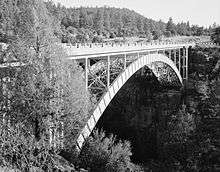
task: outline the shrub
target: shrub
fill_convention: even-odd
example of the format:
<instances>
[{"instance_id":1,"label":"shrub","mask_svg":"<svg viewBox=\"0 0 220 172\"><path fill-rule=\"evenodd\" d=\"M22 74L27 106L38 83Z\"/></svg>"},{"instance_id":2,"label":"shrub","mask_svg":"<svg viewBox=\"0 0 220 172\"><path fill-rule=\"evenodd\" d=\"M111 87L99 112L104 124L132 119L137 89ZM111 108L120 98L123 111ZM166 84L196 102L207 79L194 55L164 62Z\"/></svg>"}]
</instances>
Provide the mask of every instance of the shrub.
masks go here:
<instances>
[{"instance_id":1,"label":"shrub","mask_svg":"<svg viewBox=\"0 0 220 172\"><path fill-rule=\"evenodd\" d=\"M116 38L116 36L114 32L110 32L110 34L109 38Z\"/></svg>"},{"instance_id":2,"label":"shrub","mask_svg":"<svg viewBox=\"0 0 220 172\"><path fill-rule=\"evenodd\" d=\"M172 35L170 31L166 31L165 34L166 37L171 37Z\"/></svg>"},{"instance_id":3,"label":"shrub","mask_svg":"<svg viewBox=\"0 0 220 172\"><path fill-rule=\"evenodd\" d=\"M103 41L102 37L98 36L94 36L92 40L92 43L99 43L103 42Z\"/></svg>"},{"instance_id":4,"label":"shrub","mask_svg":"<svg viewBox=\"0 0 220 172\"><path fill-rule=\"evenodd\" d=\"M130 143L127 141L116 140L116 137L111 134L108 138L105 133L106 132L100 131L100 132L96 130L96 131L93 132L93 137L89 137L86 141L81 152L79 156L79 165L84 168L88 168L92 171L99 172L110 172L108 171L115 172L119 172L128 171L132 169L133 165L130 161L131 154L132 156Z\"/></svg>"},{"instance_id":5,"label":"shrub","mask_svg":"<svg viewBox=\"0 0 220 172\"><path fill-rule=\"evenodd\" d=\"M0 126L0 167L6 167L12 169L18 169L22 171L30 171L34 169L38 171L50 171L53 169L63 169L63 165L71 167L62 157L58 156L58 149L52 148L48 143L47 137L43 137L37 142L33 134L27 130L25 126L21 124L17 124L13 127L9 127L8 125L2 124Z\"/></svg>"},{"instance_id":6,"label":"shrub","mask_svg":"<svg viewBox=\"0 0 220 172\"><path fill-rule=\"evenodd\" d=\"M160 149L161 158L169 164L172 165L176 164L177 162L181 165L185 167L187 163L187 158L193 156L193 155L196 151L197 147L190 138L190 137L193 133L195 129L195 127L194 116L186 111L186 107L183 105L181 109L179 110L177 114L172 115L169 120L167 127L164 131L160 133L160 140L163 145L161 151Z\"/></svg>"},{"instance_id":7,"label":"shrub","mask_svg":"<svg viewBox=\"0 0 220 172\"><path fill-rule=\"evenodd\" d=\"M212 35L211 34L211 39L216 43L220 44L220 27L218 27L214 29Z\"/></svg>"}]
</instances>

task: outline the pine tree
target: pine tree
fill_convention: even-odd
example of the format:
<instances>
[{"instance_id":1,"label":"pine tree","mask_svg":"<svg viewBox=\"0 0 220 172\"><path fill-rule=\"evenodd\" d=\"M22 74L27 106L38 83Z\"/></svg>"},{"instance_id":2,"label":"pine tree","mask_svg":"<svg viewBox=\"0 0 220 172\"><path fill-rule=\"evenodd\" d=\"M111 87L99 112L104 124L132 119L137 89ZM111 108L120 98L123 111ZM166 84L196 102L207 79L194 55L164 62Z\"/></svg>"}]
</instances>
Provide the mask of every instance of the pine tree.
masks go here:
<instances>
[{"instance_id":1,"label":"pine tree","mask_svg":"<svg viewBox=\"0 0 220 172\"><path fill-rule=\"evenodd\" d=\"M88 15L86 9L81 7L80 9L79 22L79 27L82 28L89 28L89 22Z\"/></svg>"},{"instance_id":2,"label":"pine tree","mask_svg":"<svg viewBox=\"0 0 220 172\"><path fill-rule=\"evenodd\" d=\"M99 10L98 8L96 15L95 13L94 23L94 27L99 35L101 35L104 30L104 13L102 8L100 8Z\"/></svg>"},{"instance_id":3,"label":"pine tree","mask_svg":"<svg viewBox=\"0 0 220 172\"><path fill-rule=\"evenodd\" d=\"M176 35L176 31L175 24L173 22L172 18L170 17L168 22L167 23L166 27L166 31L170 31L172 35Z\"/></svg>"},{"instance_id":4,"label":"pine tree","mask_svg":"<svg viewBox=\"0 0 220 172\"><path fill-rule=\"evenodd\" d=\"M150 41L154 38L153 37L152 33L151 33L149 28L145 30L145 34L148 41Z\"/></svg>"},{"instance_id":5,"label":"pine tree","mask_svg":"<svg viewBox=\"0 0 220 172\"><path fill-rule=\"evenodd\" d=\"M51 119L55 122L61 121L66 122L69 132L75 131L73 123L77 122L81 123L85 120L84 115L87 115L86 109L87 95L82 75L82 71L78 65L74 62L68 62L64 60L65 53L57 43L55 38L51 21L44 3L40 0L21 0L19 4L15 4L19 12L19 16L15 12L17 18L17 22L12 24L12 28L14 29L15 39L9 43L9 47L6 55L16 60L25 64L25 66L21 66L17 71L11 73L10 78L11 82L7 83L7 87L9 95L10 101L10 108L4 110L7 118L10 118L11 123L15 123L20 122L24 123L28 130L34 134L38 140L41 136L42 132L45 132L48 126L47 119ZM1 99L0 104L8 103ZM8 74L6 69L0 73L6 72L3 76ZM5 8L11 8L9 5ZM7 104L4 105L8 108Z\"/></svg>"},{"instance_id":6,"label":"pine tree","mask_svg":"<svg viewBox=\"0 0 220 172\"><path fill-rule=\"evenodd\" d=\"M92 29L94 26L93 17L90 15L89 15L87 20L88 28Z\"/></svg>"},{"instance_id":7,"label":"pine tree","mask_svg":"<svg viewBox=\"0 0 220 172\"><path fill-rule=\"evenodd\" d=\"M211 38L214 42L220 44L220 27L215 27L217 28L214 28L212 33Z\"/></svg>"},{"instance_id":8,"label":"pine tree","mask_svg":"<svg viewBox=\"0 0 220 172\"><path fill-rule=\"evenodd\" d=\"M105 8L104 15L104 26L106 31L110 31L111 30L110 17L109 11Z\"/></svg>"},{"instance_id":9,"label":"pine tree","mask_svg":"<svg viewBox=\"0 0 220 172\"><path fill-rule=\"evenodd\" d=\"M132 36L133 32L133 28L136 23L136 21L135 21L133 16L127 15L125 15L123 19L124 24L124 28L126 36Z\"/></svg>"},{"instance_id":10,"label":"pine tree","mask_svg":"<svg viewBox=\"0 0 220 172\"><path fill-rule=\"evenodd\" d=\"M140 34L143 34L144 32L144 23L143 18L139 17L137 21L137 28Z\"/></svg>"},{"instance_id":11,"label":"pine tree","mask_svg":"<svg viewBox=\"0 0 220 172\"><path fill-rule=\"evenodd\" d=\"M166 25L163 21L162 23L162 20L159 20L157 23L157 27L158 27L162 34L164 34L166 30Z\"/></svg>"},{"instance_id":12,"label":"pine tree","mask_svg":"<svg viewBox=\"0 0 220 172\"><path fill-rule=\"evenodd\" d=\"M73 26L73 27L78 28L80 27L80 14L79 10L74 10L71 15L71 17L73 21L72 20Z\"/></svg>"}]
</instances>

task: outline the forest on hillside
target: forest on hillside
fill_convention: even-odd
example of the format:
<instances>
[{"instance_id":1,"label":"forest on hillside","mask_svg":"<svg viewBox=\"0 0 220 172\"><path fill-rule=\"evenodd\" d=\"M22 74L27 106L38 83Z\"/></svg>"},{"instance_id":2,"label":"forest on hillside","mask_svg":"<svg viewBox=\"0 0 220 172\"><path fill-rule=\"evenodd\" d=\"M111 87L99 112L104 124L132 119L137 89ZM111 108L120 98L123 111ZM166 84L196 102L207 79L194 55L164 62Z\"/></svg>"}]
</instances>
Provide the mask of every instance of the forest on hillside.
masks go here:
<instances>
[{"instance_id":1,"label":"forest on hillside","mask_svg":"<svg viewBox=\"0 0 220 172\"><path fill-rule=\"evenodd\" d=\"M161 21L155 21L149 18L147 18L139 14L134 11L124 8L123 9L110 7L89 7L71 8L67 8L58 3L56 6L52 1L48 1L46 4L48 10L52 16L60 26L62 30L60 34L62 42L69 42L73 43L78 42L101 42L103 38L128 37L132 37L147 38L147 40L157 39L161 39L163 37L168 37L178 35L184 35L188 36L193 35L193 36L210 35L212 27L210 25L209 29L201 27L197 25L192 25L187 21L175 24L170 16L168 23Z\"/></svg>"},{"instance_id":2,"label":"forest on hillside","mask_svg":"<svg viewBox=\"0 0 220 172\"><path fill-rule=\"evenodd\" d=\"M146 38L146 40L159 39L165 37L169 37L177 35L183 36L184 35L189 36L193 36L210 35L213 28L217 26L214 24L208 28L206 28L196 25L192 25L187 21L176 24L173 21L171 17L170 17L168 22L166 23L162 21L156 21L145 17L139 14L134 11L124 8L123 9L110 7L92 7L68 8L59 4L55 4L52 0L44 2L48 11L47 12L50 17L53 28L54 33L59 40L64 43L100 42L107 38L124 37L133 37ZM16 35L15 26L21 24L17 19L19 14L19 12L14 4L20 1L2 1L0 4L0 30L1 42L5 42L7 39ZM26 21L30 22L30 19L26 19ZM7 8L8 4L12 7ZM7 5L3 3L8 3Z\"/></svg>"}]
</instances>

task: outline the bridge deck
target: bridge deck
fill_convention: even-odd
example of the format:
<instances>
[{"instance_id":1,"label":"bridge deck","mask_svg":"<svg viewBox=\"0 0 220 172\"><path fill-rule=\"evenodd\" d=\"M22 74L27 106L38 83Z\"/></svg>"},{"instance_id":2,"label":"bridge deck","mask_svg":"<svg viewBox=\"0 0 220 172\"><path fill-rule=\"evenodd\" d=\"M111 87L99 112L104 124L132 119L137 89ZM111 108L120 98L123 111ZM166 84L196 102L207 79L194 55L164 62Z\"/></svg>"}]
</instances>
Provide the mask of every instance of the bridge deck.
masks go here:
<instances>
[{"instance_id":1,"label":"bridge deck","mask_svg":"<svg viewBox=\"0 0 220 172\"><path fill-rule=\"evenodd\" d=\"M163 50L176 49L184 47L194 46L196 44L194 43L164 43L152 44L148 43L150 44L121 44L115 45L117 44L111 45L103 45L99 44L98 46L72 46L67 46L65 43L63 46L68 56L67 58L70 59L81 59L97 57L101 57L111 55L123 54L132 53L142 52L159 50Z\"/></svg>"}]
</instances>

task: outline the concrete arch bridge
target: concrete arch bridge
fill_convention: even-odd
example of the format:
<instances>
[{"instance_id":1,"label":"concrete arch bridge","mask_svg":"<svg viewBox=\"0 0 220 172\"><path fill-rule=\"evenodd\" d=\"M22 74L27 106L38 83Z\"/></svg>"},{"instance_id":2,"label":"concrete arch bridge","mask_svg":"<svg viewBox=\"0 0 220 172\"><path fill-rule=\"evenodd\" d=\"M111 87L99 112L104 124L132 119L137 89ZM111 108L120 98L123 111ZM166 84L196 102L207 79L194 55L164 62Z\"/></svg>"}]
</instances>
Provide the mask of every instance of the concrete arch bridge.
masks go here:
<instances>
[{"instance_id":1,"label":"concrete arch bridge","mask_svg":"<svg viewBox=\"0 0 220 172\"><path fill-rule=\"evenodd\" d=\"M146 67L152 71L152 72L163 85L170 84L177 86L182 86L188 77L188 48L196 45L193 43L169 43L147 44L139 43L141 44L94 44L70 46L64 46L70 60L72 59L76 60L83 65L85 72L86 87L96 99L97 101L96 105L91 116L82 130L79 134L76 141L77 149L81 149L85 140L91 133L99 119L111 101L120 89L127 81L132 76L140 70L143 75Z\"/></svg>"}]
</instances>

